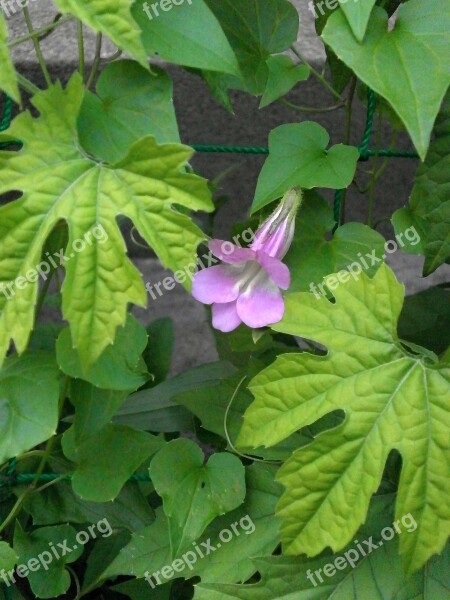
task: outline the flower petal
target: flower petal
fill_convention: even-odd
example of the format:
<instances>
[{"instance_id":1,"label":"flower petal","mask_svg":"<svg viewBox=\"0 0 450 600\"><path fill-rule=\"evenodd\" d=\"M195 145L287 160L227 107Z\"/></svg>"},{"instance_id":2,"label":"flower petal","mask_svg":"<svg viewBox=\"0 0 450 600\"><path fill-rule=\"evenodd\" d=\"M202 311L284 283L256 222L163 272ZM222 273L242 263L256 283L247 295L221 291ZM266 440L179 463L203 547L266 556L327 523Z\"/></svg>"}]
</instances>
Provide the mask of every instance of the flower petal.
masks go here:
<instances>
[{"instance_id":1,"label":"flower petal","mask_svg":"<svg viewBox=\"0 0 450 600\"><path fill-rule=\"evenodd\" d=\"M250 260L256 260L256 254L251 248L242 248L228 241L214 239L209 241L208 245L211 252L218 258L224 262L230 264L234 264Z\"/></svg>"},{"instance_id":2,"label":"flower petal","mask_svg":"<svg viewBox=\"0 0 450 600\"><path fill-rule=\"evenodd\" d=\"M242 322L236 310L236 302L231 302L226 304L213 304L212 309L212 323L214 328L223 332L230 332L237 328Z\"/></svg>"},{"instance_id":3,"label":"flower petal","mask_svg":"<svg viewBox=\"0 0 450 600\"><path fill-rule=\"evenodd\" d=\"M218 265L203 270L195 274L193 281L193 285L192 294L195 299L205 304L222 303L226 303L234 301L238 297L239 289L236 279L225 265Z\"/></svg>"},{"instance_id":4,"label":"flower petal","mask_svg":"<svg viewBox=\"0 0 450 600\"><path fill-rule=\"evenodd\" d=\"M286 290L289 288L291 280L290 272L288 267L278 259L268 255L263 251L258 251L258 262L268 274L273 282L281 289Z\"/></svg>"},{"instance_id":5,"label":"flower petal","mask_svg":"<svg viewBox=\"0 0 450 600\"><path fill-rule=\"evenodd\" d=\"M279 322L283 317L285 308L284 304L284 300L278 287L267 278L265 282L254 287L250 290L239 297L236 304L238 314L240 318L247 325L252 328L259 328Z\"/></svg>"}]
</instances>

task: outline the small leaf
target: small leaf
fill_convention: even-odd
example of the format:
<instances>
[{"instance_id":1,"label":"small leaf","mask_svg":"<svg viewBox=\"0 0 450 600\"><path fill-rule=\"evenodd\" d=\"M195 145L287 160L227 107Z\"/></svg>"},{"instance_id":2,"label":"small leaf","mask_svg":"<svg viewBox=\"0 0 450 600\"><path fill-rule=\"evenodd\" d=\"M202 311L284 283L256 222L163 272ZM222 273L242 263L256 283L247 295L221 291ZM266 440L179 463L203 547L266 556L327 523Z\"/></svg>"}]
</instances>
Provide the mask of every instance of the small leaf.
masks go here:
<instances>
[{"instance_id":1,"label":"small leaf","mask_svg":"<svg viewBox=\"0 0 450 600\"><path fill-rule=\"evenodd\" d=\"M74 428L69 429L63 436L62 445L65 456L77 464L72 479L73 490L84 500L95 502L109 502L118 496L123 486L143 462L156 452L165 443L161 439L144 432L134 430L120 425L108 424L102 429L80 443L75 444Z\"/></svg>"},{"instance_id":2,"label":"small leaf","mask_svg":"<svg viewBox=\"0 0 450 600\"><path fill-rule=\"evenodd\" d=\"M59 336L56 343L57 359L61 370L72 378L81 378L97 387L105 389L132 391L144 385L149 377L145 364L142 359L142 354L147 344L147 335L144 327L139 324L134 317L129 314L125 326L118 329L114 343L106 348L95 363L87 371L83 370L79 355L73 346L69 328L64 329Z\"/></svg>"},{"instance_id":3,"label":"small leaf","mask_svg":"<svg viewBox=\"0 0 450 600\"><path fill-rule=\"evenodd\" d=\"M400 338L428 348L439 355L450 345L450 290L434 287L405 298L405 302L399 319L398 332Z\"/></svg>"},{"instance_id":4,"label":"small leaf","mask_svg":"<svg viewBox=\"0 0 450 600\"><path fill-rule=\"evenodd\" d=\"M377 0L358 0L354 1L344 0L339 0L340 6L345 15L353 33L359 42L363 41L372 10Z\"/></svg>"},{"instance_id":5,"label":"small leaf","mask_svg":"<svg viewBox=\"0 0 450 600\"><path fill-rule=\"evenodd\" d=\"M364 40L361 44L355 38L342 10L335 11L329 18L322 34L325 43L330 46L339 58L349 66L360 79L390 103L405 125L420 156L424 160L429 144L431 131L445 93L450 83L450 71L447 58L450 53L450 40L448 33L450 26L450 13L447 0L410 0L399 7L396 23L392 31L388 31L388 15L381 7L374 7Z\"/></svg>"},{"instance_id":6,"label":"small leaf","mask_svg":"<svg viewBox=\"0 0 450 600\"><path fill-rule=\"evenodd\" d=\"M372 280L362 273L358 281L351 281L333 291L335 303L308 293L291 294L287 297L285 318L274 330L315 341L329 348L326 357L304 353L281 356L251 382L250 388L256 399L245 415L239 443L256 446L275 444L300 428L337 409L344 409L347 416L341 425L318 436L313 443L294 453L281 469L278 478L286 488L277 511L283 519L282 535L286 552L290 554L305 553L312 557L329 545L334 551L342 549L350 540L365 518L371 496L378 488L389 451L397 449L403 460L396 507L396 519L410 513L420 525L414 532L400 538L400 550L409 574L419 569L434 554L442 551L450 531L449 509L444 499L449 481L445 474L449 470L447 428L450 423L447 401L450 395L450 368L445 364L433 362L428 351L418 348L412 354L402 346L397 336L397 323L404 297L404 288L386 265L382 265Z\"/></svg>"},{"instance_id":7,"label":"small leaf","mask_svg":"<svg viewBox=\"0 0 450 600\"><path fill-rule=\"evenodd\" d=\"M95 31L104 33L120 48L135 58L143 67L148 68L147 59L141 40L141 31L130 14L135 0L115 0L111 2L107 0L55 0L55 4L61 12L72 14Z\"/></svg>"},{"instance_id":8,"label":"small leaf","mask_svg":"<svg viewBox=\"0 0 450 600\"><path fill-rule=\"evenodd\" d=\"M266 62L270 55L283 52L296 41L298 29L298 15L294 6L286 0L238 0L205 0L220 23L236 55L242 74L237 78L219 76L215 78L225 80L220 87L239 89L258 95L262 94L266 88L269 71Z\"/></svg>"},{"instance_id":9,"label":"small leaf","mask_svg":"<svg viewBox=\"0 0 450 600\"><path fill-rule=\"evenodd\" d=\"M205 529L216 516L222 515L238 507L244 501L246 492L245 483L245 470L237 456L226 453L217 453L212 455L203 467L204 457L202 451L194 442L186 439L179 439L168 443L154 458L150 466L150 476L157 493L162 497L164 510L169 522L172 556L176 557L201 535Z\"/></svg>"},{"instance_id":10,"label":"small leaf","mask_svg":"<svg viewBox=\"0 0 450 600\"><path fill-rule=\"evenodd\" d=\"M37 598L53 598L62 596L69 590L71 579L65 565L75 562L82 554L85 547L76 541L76 530L69 525L63 525L42 528L29 532L24 531L17 521L14 536L14 548L19 556L19 564L26 565L31 558L40 565L39 569L30 570L27 576L32 590ZM48 563L46 569L37 557L42 554L42 560ZM51 543L60 557L58 559L51 550ZM66 543L64 550L59 548L58 543Z\"/></svg>"},{"instance_id":11,"label":"small leaf","mask_svg":"<svg viewBox=\"0 0 450 600\"><path fill-rule=\"evenodd\" d=\"M4 20L2 11L0 9L0 62L1 66L0 73L0 89L5 92L19 104L21 101L19 89L17 83L17 78L13 63L7 46L8 36L8 32L6 24Z\"/></svg>"},{"instance_id":12,"label":"small leaf","mask_svg":"<svg viewBox=\"0 0 450 600\"><path fill-rule=\"evenodd\" d=\"M271 131L269 138L270 154L264 165L259 177L254 200L252 206L252 212L259 210L275 199L281 197L290 187L298 187L309 189L316 187L339 189L346 188L351 182L354 176L359 155L357 148L340 144L334 146L328 150L329 136L325 129L317 123L311 122L304 122L297 124L284 124Z\"/></svg>"},{"instance_id":13,"label":"small leaf","mask_svg":"<svg viewBox=\"0 0 450 600\"><path fill-rule=\"evenodd\" d=\"M419 166L410 199L409 208L402 208L395 212L392 219L396 232L404 230L406 226L415 226L421 234L421 243L417 245L406 247L405 251L416 254L420 253L425 255L424 275L429 275L445 262L450 262L450 184L448 174L450 170L450 92L448 92L444 100L434 128L434 138L431 144L424 164Z\"/></svg>"},{"instance_id":14,"label":"small leaf","mask_svg":"<svg viewBox=\"0 0 450 600\"><path fill-rule=\"evenodd\" d=\"M372 276L383 261L385 240L383 236L364 224L353 222L347 223L337 229L331 239L327 239L335 223L330 205L313 189L304 193L304 200L298 215L295 236L290 250L285 260L291 272L292 283L289 292L308 291L327 294L327 288L324 284L324 278L329 275L344 270L348 272L348 280L353 272L358 279L360 270ZM344 276L342 285L346 285Z\"/></svg>"},{"instance_id":15,"label":"small leaf","mask_svg":"<svg viewBox=\"0 0 450 600\"><path fill-rule=\"evenodd\" d=\"M152 75L137 63L129 60L123 60L107 65L97 81L96 95L86 91L78 120L78 127L80 142L84 149L98 159L113 163L125 157L133 143L147 135L153 135L159 144L180 141L173 101L173 87L171 78L161 69L152 66Z\"/></svg>"},{"instance_id":16,"label":"small leaf","mask_svg":"<svg viewBox=\"0 0 450 600\"><path fill-rule=\"evenodd\" d=\"M141 2L136 2L133 7L132 15L142 29L142 40L146 51L149 56L157 56L163 60L190 67L239 75L239 67L232 49L221 27L214 15L203 0L179 0L163 10L156 2L156 13L151 2L146 5Z\"/></svg>"},{"instance_id":17,"label":"small leaf","mask_svg":"<svg viewBox=\"0 0 450 600\"><path fill-rule=\"evenodd\" d=\"M10 547L8 543L0 541L0 570L8 571L14 568L18 558L14 550Z\"/></svg>"},{"instance_id":18,"label":"small leaf","mask_svg":"<svg viewBox=\"0 0 450 600\"><path fill-rule=\"evenodd\" d=\"M260 108L263 108L289 92L298 82L307 80L310 72L308 65L295 65L289 57L284 55L270 56L266 61L269 71L267 85L260 103Z\"/></svg>"},{"instance_id":19,"label":"small leaf","mask_svg":"<svg viewBox=\"0 0 450 600\"><path fill-rule=\"evenodd\" d=\"M44 352L28 353L22 357L16 357L7 358L0 372L0 464L12 457L18 456L51 437L56 431L58 420L59 374L55 360L52 354Z\"/></svg>"}]
</instances>

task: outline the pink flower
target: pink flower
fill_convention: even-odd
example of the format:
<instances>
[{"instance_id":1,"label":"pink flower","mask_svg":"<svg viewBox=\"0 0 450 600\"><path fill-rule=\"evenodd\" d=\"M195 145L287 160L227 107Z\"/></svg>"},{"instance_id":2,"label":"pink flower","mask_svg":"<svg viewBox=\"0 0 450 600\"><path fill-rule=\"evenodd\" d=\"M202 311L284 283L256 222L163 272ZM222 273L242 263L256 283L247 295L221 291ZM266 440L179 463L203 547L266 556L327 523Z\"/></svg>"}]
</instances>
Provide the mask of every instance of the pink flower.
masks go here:
<instances>
[{"instance_id":1,"label":"pink flower","mask_svg":"<svg viewBox=\"0 0 450 600\"><path fill-rule=\"evenodd\" d=\"M212 304L213 326L220 331L229 332L236 329L242 322L252 328L259 328L279 322L284 316L284 301L281 290L287 290L290 285L290 273L288 268L281 260L287 252L292 242L295 228L295 218L301 199L301 193L293 188L283 198L279 206L257 231L250 248L242 248L226 241L212 239L209 243L209 250L225 264L207 268L197 273L193 281L193 296L203 304Z\"/></svg>"}]
</instances>

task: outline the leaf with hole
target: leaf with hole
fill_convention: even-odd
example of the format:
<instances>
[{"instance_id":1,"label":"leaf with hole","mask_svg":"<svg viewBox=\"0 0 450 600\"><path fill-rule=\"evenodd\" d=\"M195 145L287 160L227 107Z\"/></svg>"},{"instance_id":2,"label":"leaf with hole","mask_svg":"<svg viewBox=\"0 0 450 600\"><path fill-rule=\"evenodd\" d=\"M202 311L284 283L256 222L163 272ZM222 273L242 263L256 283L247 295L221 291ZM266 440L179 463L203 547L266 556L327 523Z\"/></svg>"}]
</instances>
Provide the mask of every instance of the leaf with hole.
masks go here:
<instances>
[{"instance_id":1,"label":"leaf with hole","mask_svg":"<svg viewBox=\"0 0 450 600\"><path fill-rule=\"evenodd\" d=\"M276 512L283 520L282 535L285 553L316 555L329 545L336 553L350 542L359 526L364 522L371 496L378 488L389 452L397 449L403 460L396 507L396 519L410 512L421 527L400 538L400 551L409 574L421 568L432 555L442 551L450 531L450 510L445 498L449 491L450 472L448 427L449 423L450 368L425 349L417 347L413 353L401 345L397 335L397 324L404 297L404 288L386 265L382 265L372 280L362 273L358 281L350 281L333 291L335 302L306 293L287 295L285 318L273 329L315 341L329 348L326 356L304 353L281 356L251 382L250 389L256 398L245 415L239 443L256 447L262 444L274 445L295 431L338 409L343 409L347 416L341 425L318 436L313 443L297 451L281 468L278 478L286 489Z\"/></svg>"}]
</instances>

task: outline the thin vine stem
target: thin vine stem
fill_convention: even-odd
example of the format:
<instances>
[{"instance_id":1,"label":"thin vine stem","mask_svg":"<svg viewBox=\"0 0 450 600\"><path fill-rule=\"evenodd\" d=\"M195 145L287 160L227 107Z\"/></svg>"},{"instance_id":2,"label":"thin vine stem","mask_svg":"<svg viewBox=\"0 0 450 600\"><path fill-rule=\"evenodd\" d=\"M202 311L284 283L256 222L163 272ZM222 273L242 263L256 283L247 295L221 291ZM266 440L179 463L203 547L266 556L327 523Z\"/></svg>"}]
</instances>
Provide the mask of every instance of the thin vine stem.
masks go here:
<instances>
[{"instance_id":1,"label":"thin vine stem","mask_svg":"<svg viewBox=\"0 0 450 600\"><path fill-rule=\"evenodd\" d=\"M332 86L326 79L324 75L323 75L318 71L305 59L294 45L292 44L291 49L294 53L302 62L308 66L310 70L313 74L330 92L336 99L340 100L341 96Z\"/></svg>"},{"instance_id":2,"label":"thin vine stem","mask_svg":"<svg viewBox=\"0 0 450 600\"><path fill-rule=\"evenodd\" d=\"M349 93L346 103L346 118L345 141L346 146L350 143L351 135L352 112L353 102L355 94L357 80L355 76L353 76L351 81ZM340 222L342 225L345 221L346 203L347 189L345 189L342 194L340 218Z\"/></svg>"},{"instance_id":3,"label":"thin vine stem","mask_svg":"<svg viewBox=\"0 0 450 600\"><path fill-rule=\"evenodd\" d=\"M66 22L74 19L73 15L64 15L58 20L39 29L34 30L32 34L27 34L14 39L10 41L7 45L7 47L11 48L24 43L30 40L34 37L40 38L45 34L50 32Z\"/></svg>"},{"instance_id":4,"label":"thin vine stem","mask_svg":"<svg viewBox=\"0 0 450 600\"><path fill-rule=\"evenodd\" d=\"M23 13L27 28L32 40L36 54L44 76L46 82L49 87L53 84L43 56L38 37L37 33L34 31L28 7L24 6L23 9Z\"/></svg>"},{"instance_id":5,"label":"thin vine stem","mask_svg":"<svg viewBox=\"0 0 450 600\"><path fill-rule=\"evenodd\" d=\"M26 78L19 73L17 73L17 79L20 86L26 91L33 95L40 92L41 91L39 87L38 87Z\"/></svg>"},{"instance_id":6,"label":"thin vine stem","mask_svg":"<svg viewBox=\"0 0 450 600\"><path fill-rule=\"evenodd\" d=\"M101 62L102 39L102 34L98 33L96 37L96 41L95 54L93 63L89 78L86 85L89 90L93 84L95 80L96 75Z\"/></svg>"},{"instance_id":7,"label":"thin vine stem","mask_svg":"<svg viewBox=\"0 0 450 600\"><path fill-rule=\"evenodd\" d=\"M373 220L373 215L375 203L375 186L377 179L376 174L378 170L379 155L378 152L380 148L381 138L382 118L379 112L378 125L375 147L376 153L374 157L373 169L368 191L369 193L369 198L368 217L367 224L372 228Z\"/></svg>"},{"instance_id":8,"label":"thin vine stem","mask_svg":"<svg viewBox=\"0 0 450 600\"><path fill-rule=\"evenodd\" d=\"M78 45L79 57L79 72L84 81L85 71L85 56L84 43L83 30L83 26L82 22L78 19L77 26Z\"/></svg>"},{"instance_id":9,"label":"thin vine stem","mask_svg":"<svg viewBox=\"0 0 450 600\"><path fill-rule=\"evenodd\" d=\"M332 112L341 108L345 107L345 103L341 102L332 106L328 107L317 108L311 107L300 106L293 103L284 98L281 98L280 101L287 106L299 112L308 113L327 113Z\"/></svg>"}]
</instances>

